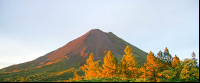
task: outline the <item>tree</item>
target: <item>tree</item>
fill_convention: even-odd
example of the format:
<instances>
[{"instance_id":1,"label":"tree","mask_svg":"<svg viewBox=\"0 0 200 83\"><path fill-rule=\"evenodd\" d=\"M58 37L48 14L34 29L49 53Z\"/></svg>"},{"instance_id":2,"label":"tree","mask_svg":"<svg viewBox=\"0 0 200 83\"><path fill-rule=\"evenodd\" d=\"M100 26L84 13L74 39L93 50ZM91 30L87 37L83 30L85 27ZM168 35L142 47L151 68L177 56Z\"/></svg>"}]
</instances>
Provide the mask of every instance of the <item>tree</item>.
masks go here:
<instances>
[{"instance_id":1,"label":"tree","mask_svg":"<svg viewBox=\"0 0 200 83\"><path fill-rule=\"evenodd\" d=\"M197 64L196 66L197 62L197 59L195 59L195 55L196 56L193 50L191 57L192 55L192 59L187 59L189 58L184 59L184 61L181 61L181 63L183 67L180 74L180 78L186 81L191 82L199 82L199 68L196 68Z\"/></svg>"},{"instance_id":2,"label":"tree","mask_svg":"<svg viewBox=\"0 0 200 83\"><path fill-rule=\"evenodd\" d=\"M172 65L174 67L176 67L179 62L180 64L180 62L179 58L175 55L173 58Z\"/></svg>"},{"instance_id":3,"label":"tree","mask_svg":"<svg viewBox=\"0 0 200 83\"><path fill-rule=\"evenodd\" d=\"M104 64L102 64L102 68L99 69L102 71L102 77L107 77L116 76L118 72L118 64L115 58L114 57L114 56L111 51L108 51L107 55L104 57Z\"/></svg>"},{"instance_id":4,"label":"tree","mask_svg":"<svg viewBox=\"0 0 200 83\"><path fill-rule=\"evenodd\" d=\"M140 78L147 78L146 67L143 67L143 66L139 68L139 74Z\"/></svg>"},{"instance_id":5,"label":"tree","mask_svg":"<svg viewBox=\"0 0 200 83\"><path fill-rule=\"evenodd\" d=\"M191 60L195 61L193 63L195 64L190 64L195 66L195 67L199 66L197 64L197 60L199 60L195 58L196 56L196 54L194 52L193 50L191 57L192 55L192 59Z\"/></svg>"},{"instance_id":6,"label":"tree","mask_svg":"<svg viewBox=\"0 0 200 83\"><path fill-rule=\"evenodd\" d=\"M166 65L166 67L169 67L173 64L171 63L173 58L172 59L171 53L170 55L168 48L167 50L167 46L164 51L165 52L160 51L158 52L156 57L163 61L164 61L164 62Z\"/></svg>"},{"instance_id":7,"label":"tree","mask_svg":"<svg viewBox=\"0 0 200 83\"><path fill-rule=\"evenodd\" d=\"M84 66L79 67L85 72L85 77L99 77L100 75L99 64L97 63L101 60L99 60L95 62L93 62L93 54L92 52L86 62L86 66L84 63Z\"/></svg>"},{"instance_id":8,"label":"tree","mask_svg":"<svg viewBox=\"0 0 200 83\"><path fill-rule=\"evenodd\" d=\"M167 48L166 46L164 53L163 57L164 55L164 61L169 65L171 65L172 58L171 54L170 54L168 49Z\"/></svg>"},{"instance_id":9,"label":"tree","mask_svg":"<svg viewBox=\"0 0 200 83\"><path fill-rule=\"evenodd\" d=\"M195 64L195 62L196 61L192 60L186 58L185 60L181 62L183 66L183 70L182 68L180 75L180 78L186 81L193 82L195 82L193 81L199 82L199 69L195 68L195 65L191 65L191 64Z\"/></svg>"},{"instance_id":10,"label":"tree","mask_svg":"<svg viewBox=\"0 0 200 83\"><path fill-rule=\"evenodd\" d=\"M164 53L160 50L157 54L157 58L160 58L158 59L163 60L164 59L163 54Z\"/></svg>"},{"instance_id":11,"label":"tree","mask_svg":"<svg viewBox=\"0 0 200 83\"><path fill-rule=\"evenodd\" d=\"M125 55L123 55L123 57L121 61L120 66L122 73L123 76L127 78L136 78L138 73L137 68L136 62L137 63L135 60L135 57L131 56L133 55L132 50L131 48L130 50L130 46L126 46L126 49L123 51L127 54Z\"/></svg>"},{"instance_id":12,"label":"tree","mask_svg":"<svg viewBox=\"0 0 200 83\"><path fill-rule=\"evenodd\" d=\"M147 59L145 65L144 63L144 67L146 67L147 78L148 78L153 81L156 82L157 81L159 76L158 77L158 72L160 72L164 70L165 69L163 69L165 65L164 65L160 59L156 58L152 52L150 51L151 52L147 55Z\"/></svg>"}]
</instances>

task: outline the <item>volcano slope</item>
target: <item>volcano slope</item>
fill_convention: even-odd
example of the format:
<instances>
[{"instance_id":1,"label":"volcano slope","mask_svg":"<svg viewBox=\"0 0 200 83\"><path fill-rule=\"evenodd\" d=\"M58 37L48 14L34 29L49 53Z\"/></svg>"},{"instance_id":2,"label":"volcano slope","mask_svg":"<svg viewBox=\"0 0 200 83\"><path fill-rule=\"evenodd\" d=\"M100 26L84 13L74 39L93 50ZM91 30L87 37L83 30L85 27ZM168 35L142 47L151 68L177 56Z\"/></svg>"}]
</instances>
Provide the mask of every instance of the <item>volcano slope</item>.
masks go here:
<instances>
[{"instance_id":1,"label":"volcano slope","mask_svg":"<svg viewBox=\"0 0 200 83\"><path fill-rule=\"evenodd\" d=\"M0 73L11 72L16 72L14 73L25 71L29 71L33 73L37 73L36 69L39 70L40 70L40 72L46 71L47 72L57 72L65 70L72 67L77 67L81 66L85 64L88 57L89 57L90 53L93 53L94 55L94 61L101 60L101 62L108 51L111 51L116 58L120 61L124 54L124 48L125 50L126 46L130 46L133 51L133 55L139 66L144 64L146 59L147 53L134 46L120 38L115 35L111 32L106 33L98 29L93 29L88 32L80 37L72 41L71 41L62 47L58 49L36 59L35 60L19 64L10 66L2 69L1 68Z\"/></svg>"}]
</instances>

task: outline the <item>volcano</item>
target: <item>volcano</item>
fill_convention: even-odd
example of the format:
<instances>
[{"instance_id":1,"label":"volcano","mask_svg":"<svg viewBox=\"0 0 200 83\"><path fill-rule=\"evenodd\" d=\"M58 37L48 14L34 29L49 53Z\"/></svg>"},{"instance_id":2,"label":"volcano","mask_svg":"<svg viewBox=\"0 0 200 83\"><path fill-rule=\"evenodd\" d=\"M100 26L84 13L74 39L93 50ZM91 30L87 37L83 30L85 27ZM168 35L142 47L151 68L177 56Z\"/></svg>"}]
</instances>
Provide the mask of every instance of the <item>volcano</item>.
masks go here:
<instances>
[{"instance_id":1,"label":"volcano","mask_svg":"<svg viewBox=\"0 0 200 83\"><path fill-rule=\"evenodd\" d=\"M133 55L135 58L135 59L139 65L143 65L146 59L147 53L134 46L120 38L115 35L111 32L106 33L98 29L93 29L88 32L80 37L68 43L62 47L58 49L36 59L35 60L24 63L19 64L10 66L2 69L4 70L2 71L13 71L25 69L32 69L36 67L40 67L53 64L58 63L63 60L69 60L65 62L62 62L66 64L62 65L63 66L71 67L74 64L79 64L80 66L84 65L86 61L90 54L91 53L95 54L94 55L94 61L99 60L103 60L104 57L108 51L111 51L115 57L119 60L121 60L121 59L125 53L124 52L124 48L125 50L126 46L130 46L133 51Z\"/></svg>"}]
</instances>

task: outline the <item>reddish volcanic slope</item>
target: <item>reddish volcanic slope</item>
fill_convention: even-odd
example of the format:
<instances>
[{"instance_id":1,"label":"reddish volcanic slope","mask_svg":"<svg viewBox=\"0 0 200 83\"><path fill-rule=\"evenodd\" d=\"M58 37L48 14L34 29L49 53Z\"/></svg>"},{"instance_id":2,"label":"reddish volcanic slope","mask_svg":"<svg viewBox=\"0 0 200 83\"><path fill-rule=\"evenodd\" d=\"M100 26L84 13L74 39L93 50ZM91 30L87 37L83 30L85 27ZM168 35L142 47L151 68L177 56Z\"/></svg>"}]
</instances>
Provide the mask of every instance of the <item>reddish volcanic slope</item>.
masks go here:
<instances>
[{"instance_id":1,"label":"reddish volcanic slope","mask_svg":"<svg viewBox=\"0 0 200 83\"><path fill-rule=\"evenodd\" d=\"M94 29L92 30L91 30L82 36L70 42L64 46L58 49L50 54L45 56L45 62L53 61L60 58L65 56L69 57L71 63L76 62L80 56L82 58L86 58L91 54L89 53L93 53L96 60L98 59L102 59L107 51L109 50L113 52L114 54L120 52L122 55L124 50L126 45L125 45L121 47L116 47L118 46L114 44L110 38L109 39L108 33L104 33L104 32L98 29ZM40 58L39 58L35 61L42 62L40 61L44 62L44 59ZM121 54L120 56L122 56ZM123 49L120 49L121 48Z\"/></svg>"},{"instance_id":2,"label":"reddish volcanic slope","mask_svg":"<svg viewBox=\"0 0 200 83\"><path fill-rule=\"evenodd\" d=\"M81 63L82 66L86 61L86 60L89 56L91 52L92 53L94 54L94 59L95 61L100 59L102 60L105 55L108 52L106 51L111 51L116 58L121 59L124 53L124 50L127 45L131 46L131 47L133 51L133 56L135 56L136 61L137 61L142 64L145 62L147 53L132 45L118 37L111 32L107 33L102 31L98 29L93 29L91 30L82 36L68 43L62 47L45 55L38 58L28 63L32 63L37 64L34 66L40 66L42 62L44 64L50 62L55 61L62 58L67 56L69 59L69 64L80 63ZM27 63L22 63L21 65L25 64L29 64Z\"/></svg>"},{"instance_id":3,"label":"reddish volcanic slope","mask_svg":"<svg viewBox=\"0 0 200 83\"><path fill-rule=\"evenodd\" d=\"M76 60L78 60L78 58L88 58L88 57L92 52L94 55L94 59L96 60L101 59L105 56L106 52L110 50L116 57L122 57L124 53L124 50L127 44L122 41L120 43L120 40L115 38L116 36L110 32L108 33L106 33L98 29L93 29L91 30L82 36L70 42L64 46L45 56L45 60L41 58L41 59L39 58L35 61L42 62L46 62L53 61L62 57L66 57L65 56L69 57L71 63L76 62L81 62ZM140 52L137 53L136 51L142 51L135 47L134 46L135 50L132 48L135 53L142 57L146 57L147 53L143 52L144 51ZM141 53L141 54L137 54L139 53ZM85 60L82 61L85 62Z\"/></svg>"}]
</instances>

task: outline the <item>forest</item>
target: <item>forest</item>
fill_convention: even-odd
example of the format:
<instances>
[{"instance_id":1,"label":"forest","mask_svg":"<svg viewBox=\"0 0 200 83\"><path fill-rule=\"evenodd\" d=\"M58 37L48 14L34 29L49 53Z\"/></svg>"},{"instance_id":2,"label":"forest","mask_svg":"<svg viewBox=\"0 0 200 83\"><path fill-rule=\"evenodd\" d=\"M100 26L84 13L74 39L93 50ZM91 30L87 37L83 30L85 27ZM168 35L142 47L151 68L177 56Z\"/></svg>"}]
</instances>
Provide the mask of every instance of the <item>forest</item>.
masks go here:
<instances>
[{"instance_id":1,"label":"forest","mask_svg":"<svg viewBox=\"0 0 200 83\"><path fill-rule=\"evenodd\" d=\"M77 82L199 82L199 67L197 64L197 58L196 60L195 55L194 51L191 56L193 58L189 59L187 58L182 61L181 62L177 55L176 57L176 54L173 58L166 47L164 51L165 52L159 51L157 55L156 55L150 51L147 57L146 63L144 63L144 66L138 66L137 63L132 55L133 55L132 50L128 45L125 50L124 49L125 54L120 62L115 58L111 51L108 51L107 55L104 58L103 64L99 66L99 60L95 62L93 60L93 56L92 52L87 60L85 65L80 67L85 73L85 76L78 76L76 72L81 70L76 70L74 73L74 77L66 81L70 82L68 81Z\"/></svg>"},{"instance_id":2,"label":"forest","mask_svg":"<svg viewBox=\"0 0 200 83\"><path fill-rule=\"evenodd\" d=\"M0 81L3 82L199 82L199 66L197 63L196 55L192 51L191 58L187 58L182 61L181 61L177 55L172 56L166 46L164 52L160 51L156 54L150 51L148 55L147 54L147 59L144 65L137 65L137 63L132 55L133 55L132 48L131 50L130 46L126 46L125 51L124 49L125 54L120 61L113 55L111 51L108 51L106 55L104 56L103 61L99 60L95 61L93 60L94 56L93 53L91 53L85 64L83 66L77 65L73 65L73 67L69 68L66 70L64 70L62 65L65 65L66 62L64 60L54 64L40 67L30 70L25 69L17 72L6 72L0 73Z\"/></svg>"}]
</instances>

